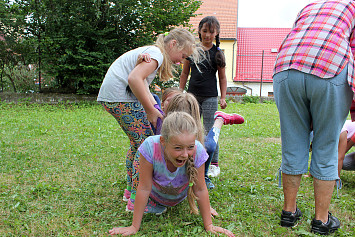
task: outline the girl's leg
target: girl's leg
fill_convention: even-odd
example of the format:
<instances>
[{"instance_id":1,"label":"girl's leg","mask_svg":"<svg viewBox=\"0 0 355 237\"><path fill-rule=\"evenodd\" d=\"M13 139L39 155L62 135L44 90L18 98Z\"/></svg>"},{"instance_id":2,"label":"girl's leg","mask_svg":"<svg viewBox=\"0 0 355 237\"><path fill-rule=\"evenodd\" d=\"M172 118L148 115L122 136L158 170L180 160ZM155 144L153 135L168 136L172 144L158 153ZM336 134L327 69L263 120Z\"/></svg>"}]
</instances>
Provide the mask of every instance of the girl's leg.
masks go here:
<instances>
[{"instance_id":1,"label":"girl's leg","mask_svg":"<svg viewBox=\"0 0 355 237\"><path fill-rule=\"evenodd\" d=\"M347 151L347 131L343 131L340 135L339 137L338 152L338 176L340 177L341 170L343 165L344 158Z\"/></svg>"},{"instance_id":2,"label":"girl's leg","mask_svg":"<svg viewBox=\"0 0 355 237\"><path fill-rule=\"evenodd\" d=\"M215 113L218 109L218 98L216 97L208 97L201 103L202 113L203 118L203 122L206 133L211 130L212 127L214 123L214 117ZM211 163L212 163L218 166L219 148L218 142L215 150L211 159Z\"/></svg>"},{"instance_id":3,"label":"girl's leg","mask_svg":"<svg viewBox=\"0 0 355 237\"><path fill-rule=\"evenodd\" d=\"M217 118L215 121L214 125L211 129L207 135L205 139L205 148L209 156L209 157L205 164L205 177L209 177L207 175L209 165L210 165L212 158L217 146L221 128L223 125L223 121L221 118Z\"/></svg>"},{"instance_id":4,"label":"girl's leg","mask_svg":"<svg viewBox=\"0 0 355 237\"><path fill-rule=\"evenodd\" d=\"M203 118L203 124L205 131L206 134L210 131L214 123L214 115L218 108L218 101L217 97L206 97L196 96L196 98L200 106L200 111L201 115ZM218 142L217 145L212 157L210 159L215 160L217 160L216 162L218 163L218 152L219 154ZM210 160L207 166L207 162L205 167L208 171L209 165L210 162L211 164L211 160Z\"/></svg>"},{"instance_id":5,"label":"girl's leg","mask_svg":"<svg viewBox=\"0 0 355 237\"><path fill-rule=\"evenodd\" d=\"M355 169L355 152L353 152L351 153L346 155L344 159L342 169L345 170L350 170L354 171Z\"/></svg>"},{"instance_id":6,"label":"girl's leg","mask_svg":"<svg viewBox=\"0 0 355 237\"><path fill-rule=\"evenodd\" d=\"M138 102L126 102L114 103L102 102L102 104L109 113L114 116L117 121L130 140L130 145L129 149L127 153L126 161L127 175L127 189L131 192L132 184L132 178L135 169L133 169L133 164L138 148L147 137L153 135L153 132L142 105Z\"/></svg>"}]
</instances>

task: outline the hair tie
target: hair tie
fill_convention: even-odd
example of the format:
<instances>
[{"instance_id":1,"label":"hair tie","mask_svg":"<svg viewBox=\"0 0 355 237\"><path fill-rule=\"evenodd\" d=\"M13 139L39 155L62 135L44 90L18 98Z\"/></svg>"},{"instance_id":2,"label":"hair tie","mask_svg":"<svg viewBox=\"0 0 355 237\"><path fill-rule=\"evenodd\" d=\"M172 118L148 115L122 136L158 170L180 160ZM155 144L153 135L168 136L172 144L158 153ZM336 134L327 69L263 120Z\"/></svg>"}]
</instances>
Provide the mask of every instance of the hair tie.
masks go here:
<instances>
[{"instance_id":1,"label":"hair tie","mask_svg":"<svg viewBox=\"0 0 355 237\"><path fill-rule=\"evenodd\" d=\"M217 49L217 50L221 50L218 46Z\"/></svg>"},{"instance_id":2,"label":"hair tie","mask_svg":"<svg viewBox=\"0 0 355 237\"><path fill-rule=\"evenodd\" d=\"M169 32L165 32L164 35L164 36L168 36Z\"/></svg>"},{"instance_id":3,"label":"hair tie","mask_svg":"<svg viewBox=\"0 0 355 237\"><path fill-rule=\"evenodd\" d=\"M193 182L190 182L189 185L191 188L193 186Z\"/></svg>"}]
</instances>

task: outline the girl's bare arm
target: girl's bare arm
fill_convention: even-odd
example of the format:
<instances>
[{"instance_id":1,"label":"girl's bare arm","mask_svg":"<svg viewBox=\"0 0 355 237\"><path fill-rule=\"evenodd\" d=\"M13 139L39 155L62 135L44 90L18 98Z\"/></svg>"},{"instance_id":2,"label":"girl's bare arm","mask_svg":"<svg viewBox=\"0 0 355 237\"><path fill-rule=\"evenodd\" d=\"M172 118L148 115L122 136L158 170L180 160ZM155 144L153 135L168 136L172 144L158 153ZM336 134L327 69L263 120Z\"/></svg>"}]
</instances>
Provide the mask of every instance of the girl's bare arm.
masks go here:
<instances>
[{"instance_id":1,"label":"girl's bare arm","mask_svg":"<svg viewBox=\"0 0 355 237\"><path fill-rule=\"evenodd\" d=\"M180 83L179 85L180 89L184 90L187 82L188 77L190 73L190 63L186 58L183 63L183 68L182 72L180 76Z\"/></svg>"},{"instance_id":2,"label":"girl's bare arm","mask_svg":"<svg viewBox=\"0 0 355 237\"><path fill-rule=\"evenodd\" d=\"M109 231L109 234L113 235L117 235L117 234L125 236L130 235L137 233L140 227L145 208L147 204L149 196L151 191L152 185L153 165L146 160L141 154L139 160L140 164L139 175L140 178L135 201L134 206L133 218L132 225L128 227L116 227Z\"/></svg>"},{"instance_id":3,"label":"girl's bare arm","mask_svg":"<svg viewBox=\"0 0 355 237\"><path fill-rule=\"evenodd\" d=\"M203 219L204 227L207 232L216 233L222 233L227 235L228 236L234 236L234 234L230 231L221 227L214 226L212 222L211 211L211 210L208 191L205 183L204 172L204 165L203 165L197 169L198 176L196 184L193 187L194 192L198 199L197 201L202 219Z\"/></svg>"}]
</instances>

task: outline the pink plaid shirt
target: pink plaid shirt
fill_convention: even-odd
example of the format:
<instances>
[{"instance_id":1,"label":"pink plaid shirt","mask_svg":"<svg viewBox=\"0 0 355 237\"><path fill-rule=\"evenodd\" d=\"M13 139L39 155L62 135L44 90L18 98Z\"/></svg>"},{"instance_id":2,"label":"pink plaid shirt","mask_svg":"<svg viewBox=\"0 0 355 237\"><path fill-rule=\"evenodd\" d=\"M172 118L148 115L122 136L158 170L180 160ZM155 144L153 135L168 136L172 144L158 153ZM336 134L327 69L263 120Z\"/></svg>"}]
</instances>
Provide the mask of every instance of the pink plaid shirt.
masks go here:
<instances>
[{"instance_id":1,"label":"pink plaid shirt","mask_svg":"<svg viewBox=\"0 0 355 237\"><path fill-rule=\"evenodd\" d=\"M298 15L295 23L291 31L284 40L281 46L275 63L274 74L289 69L294 69L323 78L331 78L339 74L348 63L348 82L354 92L355 90L354 60L353 56L355 52L355 35L353 35L355 22L355 0L325 0L312 3L306 6Z\"/></svg>"}]
</instances>

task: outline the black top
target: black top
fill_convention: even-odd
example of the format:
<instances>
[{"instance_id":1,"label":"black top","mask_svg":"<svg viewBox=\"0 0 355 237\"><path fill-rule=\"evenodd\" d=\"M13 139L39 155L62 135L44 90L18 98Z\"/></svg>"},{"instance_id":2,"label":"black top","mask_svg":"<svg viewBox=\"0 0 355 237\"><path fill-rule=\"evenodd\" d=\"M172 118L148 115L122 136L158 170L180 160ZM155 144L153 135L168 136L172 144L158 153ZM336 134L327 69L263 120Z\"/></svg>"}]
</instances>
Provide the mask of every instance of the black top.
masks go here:
<instances>
[{"instance_id":1,"label":"black top","mask_svg":"<svg viewBox=\"0 0 355 237\"><path fill-rule=\"evenodd\" d=\"M216 74L217 70L217 66L215 57L218 49L214 44L212 48L207 51L205 51L206 59L198 64L199 68L198 70L195 63L189 57L188 60L190 61L191 75L188 88L188 91L196 96L213 97L218 96L217 85L217 79Z\"/></svg>"}]
</instances>

